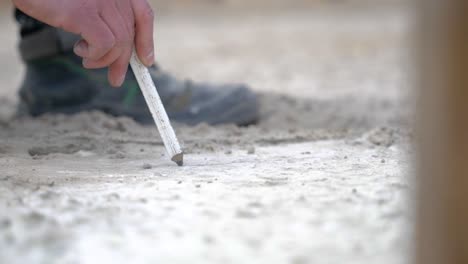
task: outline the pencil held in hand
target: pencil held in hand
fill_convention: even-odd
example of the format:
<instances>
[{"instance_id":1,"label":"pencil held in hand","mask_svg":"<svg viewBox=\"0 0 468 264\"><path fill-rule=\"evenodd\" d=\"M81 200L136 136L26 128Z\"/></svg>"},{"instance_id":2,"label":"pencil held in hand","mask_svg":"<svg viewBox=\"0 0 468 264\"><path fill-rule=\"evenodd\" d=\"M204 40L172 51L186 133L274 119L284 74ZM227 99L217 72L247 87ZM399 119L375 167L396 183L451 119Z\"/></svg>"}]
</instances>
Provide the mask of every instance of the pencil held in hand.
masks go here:
<instances>
[{"instance_id":1,"label":"pencil held in hand","mask_svg":"<svg viewBox=\"0 0 468 264\"><path fill-rule=\"evenodd\" d=\"M134 49L130 62L130 64L136 77L138 83L158 129L166 149L172 161L176 162L178 166L183 166L183 152L174 131L156 88L147 67L142 64L135 50Z\"/></svg>"}]
</instances>

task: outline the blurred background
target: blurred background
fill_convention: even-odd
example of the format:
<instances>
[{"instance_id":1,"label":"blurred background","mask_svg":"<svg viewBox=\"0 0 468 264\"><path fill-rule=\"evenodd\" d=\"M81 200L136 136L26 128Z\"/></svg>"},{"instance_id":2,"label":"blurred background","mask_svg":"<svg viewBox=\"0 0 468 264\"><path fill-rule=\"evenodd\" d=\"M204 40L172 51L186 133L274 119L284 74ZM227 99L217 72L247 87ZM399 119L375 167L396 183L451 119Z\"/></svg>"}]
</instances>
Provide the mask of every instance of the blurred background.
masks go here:
<instances>
[{"instance_id":1,"label":"blurred background","mask_svg":"<svg viewBox=\"0 0 468 264\"><path fill-rule=\"evenodd\" d=\"M407 36L409 23L407 1L399 0L297 0L293 1L277 0L234 1L222 0L188 0L166 1L152 1L157 16L155 36L156 42L157 61L162 68L182 78L190 78L197 81L224 82L242 82L251 85L253 89L264 94L262 112L264 124L274 123L279 126L317 128L340 128L352 126L367 128L382 124L400 125L406 123L408 87L407 82L408 63ZM17 31L11 16L12 8L8 3L2 3L0 60L1 100L8 101L3 107L15 103L15 91L21 80L23 68L16 53ZM2 116L6 116L9 110L3 109Z\"/></svg>"}]
</instances>

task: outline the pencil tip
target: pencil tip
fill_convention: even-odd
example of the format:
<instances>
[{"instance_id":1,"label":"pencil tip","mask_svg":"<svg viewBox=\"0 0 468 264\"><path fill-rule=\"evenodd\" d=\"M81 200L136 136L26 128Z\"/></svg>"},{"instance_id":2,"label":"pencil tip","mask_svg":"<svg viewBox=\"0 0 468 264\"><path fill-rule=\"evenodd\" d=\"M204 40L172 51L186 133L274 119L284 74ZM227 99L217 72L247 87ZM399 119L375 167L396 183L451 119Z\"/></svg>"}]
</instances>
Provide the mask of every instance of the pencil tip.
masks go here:
<instances>
[{"instance_id":1,"label":"pencil tip","mask_svg":"<svg viewBox=\"0 0 468 264\"><path fill-rule=\"evenodd\" d=\"M172 158L172 162L173 161L179 166L183 166L184 162L183 161L183 153L180 153L176 155Z\"/></svg>"}]
</instances>

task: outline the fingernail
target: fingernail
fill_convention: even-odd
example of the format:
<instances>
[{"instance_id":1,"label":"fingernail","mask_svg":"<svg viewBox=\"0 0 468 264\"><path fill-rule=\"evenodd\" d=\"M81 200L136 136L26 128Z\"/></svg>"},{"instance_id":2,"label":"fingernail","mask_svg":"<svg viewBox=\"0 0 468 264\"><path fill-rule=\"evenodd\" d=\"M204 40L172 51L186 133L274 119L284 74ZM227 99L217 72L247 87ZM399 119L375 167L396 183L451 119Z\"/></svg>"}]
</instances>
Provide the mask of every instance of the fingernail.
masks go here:
<instances>
[{"instance_id":1,"label":"fingernail","mask_svg":"<svg viewBox=\"0 0 468 264\"><path fill-rule=\"evenodd\" d=\"M154 57L154 53L153 51L147 55L145 61L146 66L148 66L148 67L153 65L154 63L155 58Z\"/></svg>"},{"instance_id":2,"label":"fingernail","mask_svg":"<svg viewBox=\"0 0 468 264\"><path fill-rule=\"evenodd\" d=\"M123 76L119 76L121 77L119 78L116 86L118 87L122 86L125 80L126 75L121 75Z\"/></svg>"},{"instance_id":3,"label":"fingernail","mask_svg":"<svg viewBox=\"0 0 468 264\"><path fill-rule=\"evenodd\" d=\"M79 56L84 56L87 52L87 50L88 48L86 43L82 41L80 41L76 43L74 47L74 53L78 55Z\"/></svg>"}]
</instances>

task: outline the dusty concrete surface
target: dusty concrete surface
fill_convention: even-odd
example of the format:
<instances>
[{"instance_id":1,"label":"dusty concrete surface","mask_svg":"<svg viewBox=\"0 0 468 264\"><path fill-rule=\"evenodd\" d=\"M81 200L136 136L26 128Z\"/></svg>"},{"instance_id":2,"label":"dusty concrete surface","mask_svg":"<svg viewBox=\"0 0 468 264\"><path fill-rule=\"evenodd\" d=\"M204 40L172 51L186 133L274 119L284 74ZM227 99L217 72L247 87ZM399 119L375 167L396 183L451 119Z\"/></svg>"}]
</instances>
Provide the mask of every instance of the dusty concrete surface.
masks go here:
<instances>
[{"instance_id":1,"label":"dusty concrete surface","mask_svg":"<svg viewBox=\"0 0 468 264\"><path fill-rule=\"evenodd\" d=\"M1 28L0 65L0 168L0 263L99 263L105 261L124 263L406 263L410 241L408 197L413 188L410 183L408 115L409 107L406 38L408 24L405 12L397 9L345 10L340 9L317 12L305 10L279 13L214 16L164 16L159 19L156 36L159 63L176 74L199 80L247 82L262 96L262 121L256 126L246 128L175 125L187 151L185 167L178 168L165 157L161 141L152 127L142 127L127 118L112 118L99 113L84 113L73 117L47 116L34 120L8 120L15 103L14 92L21 78L21 66L14 51L15 30L4 15L1 19L10 26Z\"/></svg>"}]
</instances>

